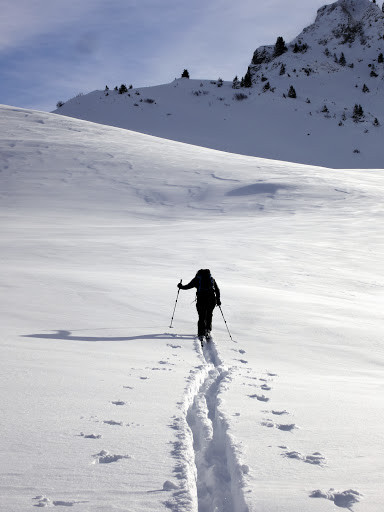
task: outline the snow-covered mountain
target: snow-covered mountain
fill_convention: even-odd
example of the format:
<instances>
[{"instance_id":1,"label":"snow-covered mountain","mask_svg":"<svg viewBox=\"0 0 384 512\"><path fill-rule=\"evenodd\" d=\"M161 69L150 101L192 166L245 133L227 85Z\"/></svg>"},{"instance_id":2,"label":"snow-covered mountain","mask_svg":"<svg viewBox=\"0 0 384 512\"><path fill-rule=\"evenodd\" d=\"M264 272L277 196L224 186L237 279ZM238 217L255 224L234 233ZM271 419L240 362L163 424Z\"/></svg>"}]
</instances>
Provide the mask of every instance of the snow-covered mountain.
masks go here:
<instances>
[{"instance_id":1,"label":"snow-covered mountain","mask_svg":"<svg viewBox=\"0 0 384 512\"><path fill-rule=\"evenodd\" d=\"M0 262L1 274L0 471L1 511L22 512L40 507L89 512L211 512L326 512L340 508L357 512L381 512L383 505L383 305L383 171L374 170L333 170L230 154L56 115L8 107L0 107ZM180 277L187 283L199 268L210 267L221 289L222 309L234 341L230 338L219 310L214 310L214 342L202 349L196 339L196 313L193 290L179 294L172 330L170 324Z\"/></svg>"},{"instance_id":2,"label":"snow-covered mountain","mask_svg":"<svg viewBox=\"0 0 384 512\"><path fill-rule=\"evenodd\" d=\"M315 22L290 43L260 47L255 51L249 67L253 87L233 89L233 83L214 80L176 79L173 83L152 87L131 89L121 94L112 87L107 91L97 91L69 100L55 112L65 115L202 146L235 153L337 168L382 168L384 158L384 149L382 144L384 117L384 16L379 6L367 0L339 0L318 10Z\"/></svg>"}]
</instances>

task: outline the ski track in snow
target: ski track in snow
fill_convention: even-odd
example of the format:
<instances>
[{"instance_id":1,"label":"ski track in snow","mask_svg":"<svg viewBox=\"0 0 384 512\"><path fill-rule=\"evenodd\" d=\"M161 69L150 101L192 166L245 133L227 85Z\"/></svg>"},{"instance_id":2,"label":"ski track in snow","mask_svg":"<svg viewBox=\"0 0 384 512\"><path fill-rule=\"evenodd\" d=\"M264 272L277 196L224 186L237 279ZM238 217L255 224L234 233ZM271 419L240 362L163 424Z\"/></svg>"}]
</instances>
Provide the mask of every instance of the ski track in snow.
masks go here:
<instances>
[{"instance_id":1,"label":"ski track in snow","mask_svg":"<svg viewBox=\"0 0 384 512\"><path fill-rule=\"evenodd\" d=\"M179 486L168 481L164 482L163 490L173 491L173 496L163 503L174 512L187 511L210 512L249 512L245 497L245 478L250 472L249 466L240 462L241 454L231 433L229 423L222 410L221 392L225 390L230 382L237 367L227 368L221 360L214 341L204 344L201 352L200 341L195 340L195 349L201 356L203 364L191 370L183 401L180 405L183 412L182 417L174 417L171 427L176 431L177 440L174 444L173 455L178 462L174 472L179 481ZM310 498L318 497L332 500L336 506L351 509L352 505L358 502L361 494L353 490L338 492L331 488L329 492L318 490L311 492ZM307 455L280 445L282 458L300 461L322 469L327 463L326 458L319 450ZM299 427L294 423L278 423L268 418L261 422L261 426L277 429L290 435ZM278 375L270 372L265 372L265 377L242 376L262 382L260 388L267 392L273 390L271 384ZM278 417L290 415L289 411L271 409L262 412ZM263 395L247 395L262 402L269 402L270 398Z\"/></svg>"},{"instance_id":2,"label":"ski track in snow","mask_svg":"<svg viewBox=\"0 0 384 512\"><path fill-rule=\"evenodd\" d=\"M191 371L182 408L184 415L180 418L175 418L172 426L177 432L178 441L174 443L173 456L184 461L176 467L175 472L181 483L180 488L174 493L173 498L165 503L167 507L175 511L188 509L203 512L219 511L224 512L248 512L243 493L244 476L250 469L239 461L235 444L229 432L229 424L221 409L221 401L220 394L232 379L231 372L222 362L218 354L215 344L211 342L204 344L202 354L203 364ZM200 353L200 342L196 339L195 348Z\"/></svg>"},{"instance_id":3,"label":"ski track in snow","mask_svg":"<svg viewBox=\"0 0 384 512\"><path fill-rule=\"evenodd\" d=\"M242 366L228 368L221 359L213 340L201 348L199 340L195 339L195 349L203 363L190 370L183 401L179 403L182 415L174 418L170 427L175 430L177 441L173 443L172 455L178 462L174 470L177 483L167 480L163 483L163 491L173 493L163 504L174 512L249 512L245 497L245 479L250 471L249 466L241 462L241 453L230 430L230 425L223 411L221 393L227 389L236 371L240 371L241 376L262 384L251 384L267 392L274 390L272 384L278 375L267 371L260 377L245 375ZM331 501L338 507L352 511L352 506L360 501L362 494L355 490L336 491L332 488L327 491L318 489L311 492L308 498L323 498ZM317 451L307 455L281 444L281 457L323 468L327 463L325 456ZM55 500L43 495L32 498L34 507L71 507L88 501ZM109 465L132 457L127 454L115 454L103 449L92 456L92 464ZM275 428L288 434L299 428L295 423L278 423L267 417L260 423L262 427ZM271 409L261 411L279 418L292 413L284 409L280 410ZM269 396L254 394L247 397L266 403L272 400ZM85 439L101 439L103 435L80 432L79 436ZM112 426L132 426L121 421L104 420L101 423ZM126 401L117 400L109 402L116 406L127 405ZM168 344L170 348L177 349L181 346ZM159 361L159 364L171 364L166 361ZM130 386L122 386L127 389L134 389ZM246 353L242 349L234 352ZM246 374L252 373L248 367ZM233 359L242 363L247 361ZM147 368L154 370L159 368Z\"/></svg>"}]
</instances>

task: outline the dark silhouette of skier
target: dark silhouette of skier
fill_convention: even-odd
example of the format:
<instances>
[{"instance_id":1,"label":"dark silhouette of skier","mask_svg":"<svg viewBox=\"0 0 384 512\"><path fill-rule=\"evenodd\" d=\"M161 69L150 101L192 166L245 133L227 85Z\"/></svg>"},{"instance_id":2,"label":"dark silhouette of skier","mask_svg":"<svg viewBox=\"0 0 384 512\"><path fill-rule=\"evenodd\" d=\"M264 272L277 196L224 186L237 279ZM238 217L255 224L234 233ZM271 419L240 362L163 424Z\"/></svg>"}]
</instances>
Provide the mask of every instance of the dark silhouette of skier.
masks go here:
<instances>
[{"instance_id":1,"label":"dark silhouette of skier","mask_svg":"<svg viewBox=\"0 0 384 512\"><path fill-rule=\"evenodd\" d=\"M203 341L204 335L209 342L211 340L212 320L213 311L216 305L221 306L220 295L220 291L215 280L212 277L209 269L200 269L196 274L196 275L188 284L184 285L180 283L177 285L179 289L188 290L186 289L196 288L196 306L199 318L198 319L198 337L200 341Z\"/></svg>"}]
</instances>

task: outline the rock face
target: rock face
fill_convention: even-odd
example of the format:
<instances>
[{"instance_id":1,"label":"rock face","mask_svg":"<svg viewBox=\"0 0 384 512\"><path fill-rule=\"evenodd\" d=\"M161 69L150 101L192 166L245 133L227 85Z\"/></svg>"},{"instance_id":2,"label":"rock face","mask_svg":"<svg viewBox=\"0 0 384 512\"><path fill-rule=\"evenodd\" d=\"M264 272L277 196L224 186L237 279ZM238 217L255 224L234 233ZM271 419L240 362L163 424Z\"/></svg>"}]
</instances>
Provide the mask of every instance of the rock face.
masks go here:
<instances>
[{"instance_id":1,"label":"rock face","mask_svg":"<svg viewBox=\"0 0 384 512\"><path fill-rule=\"evenodd\" d=\"M378 68L378 58L384 47L384 14L378 5L367 0L339 0L332 4L323 6L318 10L315 22L303 30L295 39L285 46L285 51L276 51L278 45L261 46L254 52L250 67L253 84L257 84L267 71L280 70L282 64L287 67L291 65L297 68L295 72L308 76L308 68L311 73L332 72L339 73L344 68L356 69L356 77L365 68L370 78L372 69ZM376 70L379 76L383 77L383 66Z\"/></svg>"}]
</instances>

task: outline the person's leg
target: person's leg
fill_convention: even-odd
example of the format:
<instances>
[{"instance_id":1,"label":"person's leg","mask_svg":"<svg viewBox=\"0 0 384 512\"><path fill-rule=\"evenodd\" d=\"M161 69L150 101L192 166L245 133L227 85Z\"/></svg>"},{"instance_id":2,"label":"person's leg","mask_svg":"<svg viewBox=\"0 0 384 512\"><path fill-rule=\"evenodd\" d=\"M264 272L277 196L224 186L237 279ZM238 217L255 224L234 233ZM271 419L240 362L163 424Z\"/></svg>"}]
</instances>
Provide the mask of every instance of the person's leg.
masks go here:
<instances>
[{"instance_id":1,"label":"person's leg","mask_svg":"<svg viewBox=\"0 0 384 512\"><path fill-rule=\"evenodd\" d=\"M199 318L198 319L198 336L204 336L206 331L206 304L202 301L197 301L196 306Z\"/></svg>"},{"instance_id":2,"label":"person's leg","mask_svg":"<svg viewBox=\"0 0 384 512\"><path fill-rule=\"evenodd\" d=\"M216 304L214 300L211 300L207 305L206 309L205 326L207 332L211 332L212 328L212 321L213 311L215 307Z\"/></svg>"}]
</instances>

